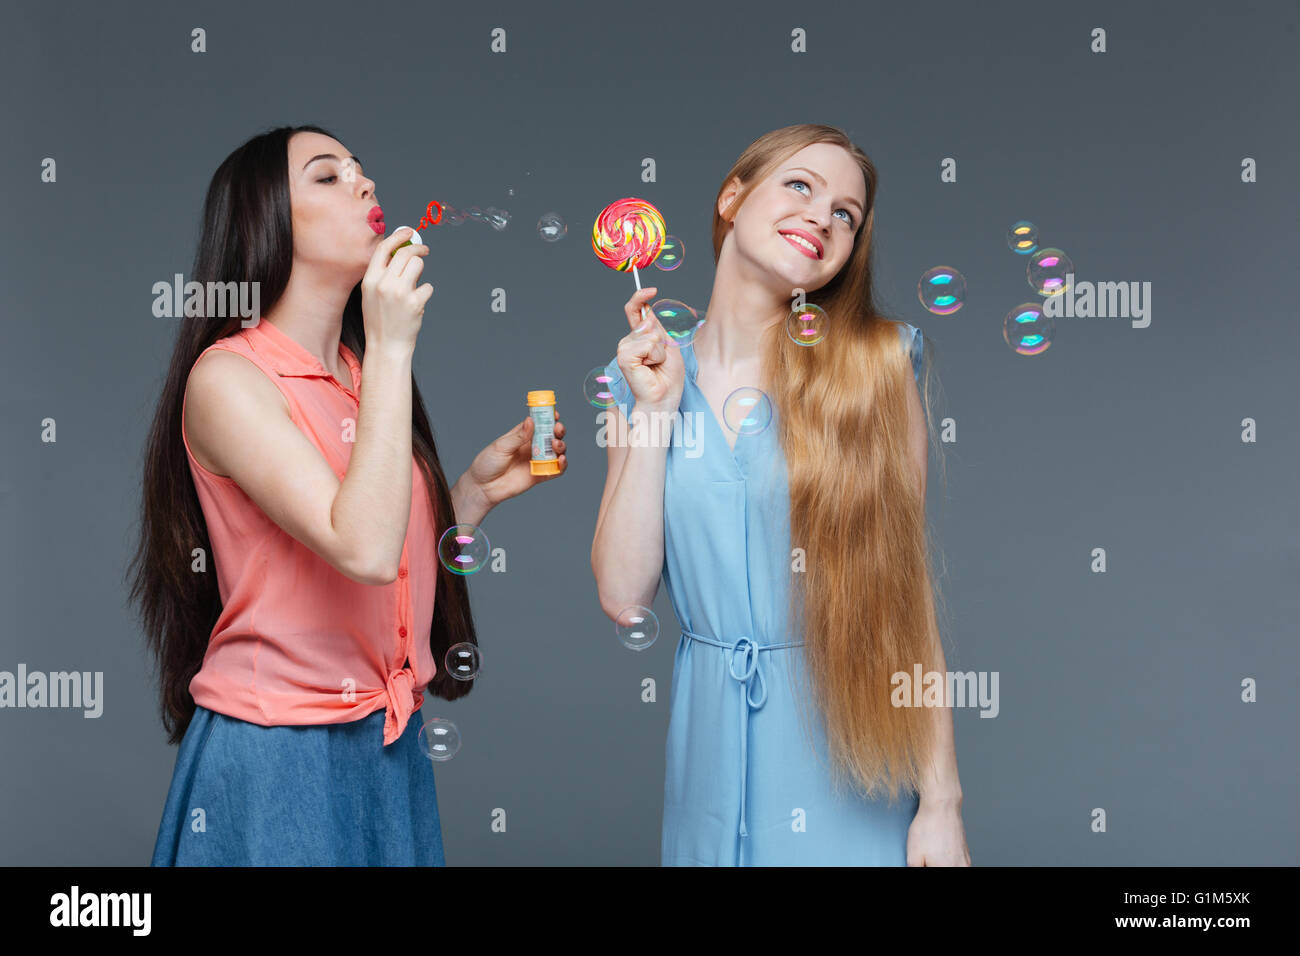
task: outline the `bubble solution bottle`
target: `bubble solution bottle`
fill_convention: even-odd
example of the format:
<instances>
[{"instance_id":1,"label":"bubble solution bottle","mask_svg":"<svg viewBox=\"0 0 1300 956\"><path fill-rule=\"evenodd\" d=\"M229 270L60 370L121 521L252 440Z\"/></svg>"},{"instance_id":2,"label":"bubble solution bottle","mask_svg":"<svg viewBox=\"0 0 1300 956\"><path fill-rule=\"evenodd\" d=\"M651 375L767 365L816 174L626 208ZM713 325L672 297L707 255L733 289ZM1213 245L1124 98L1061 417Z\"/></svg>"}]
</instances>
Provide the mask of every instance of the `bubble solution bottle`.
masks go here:
<instances>
[{"instance_id":1,"label":"bubble solution bottle","mask_svg":"<svg viewBox=\"0 0 1300 956\"><path fill-rule=\"evenodd\" d=\"M530 471L532 475L552 475L560 473L560 465L552 444L554 435L555 417L555 395L553 390L536 390L527 392L527 404L534 426L532 440Z\"/></svg>"},{"instance_id":2,"label":"bubble solution bottle","mask_svg":"<svg viewBox=\"0 0 1300 956\"><path fill-rule=\"evenodd\" d=\"M422 244L422 241L417 231L412 230L412 235L408 240L400 244L389 257L391 262L391 257L395 255L397 251L406 246L416 244Z\"/></svg>"}]
</instances>

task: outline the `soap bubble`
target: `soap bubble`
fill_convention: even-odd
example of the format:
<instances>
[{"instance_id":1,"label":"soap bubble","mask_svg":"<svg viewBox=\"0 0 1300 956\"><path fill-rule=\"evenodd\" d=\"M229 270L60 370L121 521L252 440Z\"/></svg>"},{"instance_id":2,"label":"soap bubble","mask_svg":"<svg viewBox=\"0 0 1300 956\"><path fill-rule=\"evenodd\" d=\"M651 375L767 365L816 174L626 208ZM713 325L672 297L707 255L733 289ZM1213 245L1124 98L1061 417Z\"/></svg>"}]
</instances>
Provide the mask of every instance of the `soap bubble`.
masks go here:
<instances>
[{"instance_id":1,"label":"soap bubble","mask_svg":"<svg viewBox=\"0 0 1300 956\"><path fill-rule=\"evenodd\" d=\"M960 272L948 266L940 266L927 270L918 281L918 297L927 310L938 315L951 315L963 307L966 291L966 281Z\"/></svg>"},{"instance_id":2,"label":"soap bubble","mask_svg":"<svg viewBox=\"0 0 1300 956\"><path fill-rule=\"evenodd\" d=\"M786 325L787 333L791 340L802 346L816 345L824 339L828 316L823 309L814 304L806 304L802 309L792 309L787 318Z\"/></svg>"},{"instance_id":3,"label":"soap bubble","mask_svg":"<svg viewBox=\"0 0 1300 956\"><path fill-rule=\"evenodd\" d=\"M540 217L537 226L538 235L545 241L553 242L563 238L567 233L567 225L564 219L556 212L547 212Z\"/></svg>"},{"instance_id":4,"label":"soap bubble","mask_svg":"<svg viewBox=\"0 0 1300 956\"><path fill-rule=\"evenodd\" d=\"M1069 290L1069 277L1075 271L1072 262L1066 254L1057 248L1043 248L1034 253L1028 263L1027 276L1029 284L1040 296L1051 296L1060 294Z\"/></svg>"},{"instance_id":5,"label":"soap bubble","mask_svg":"<svg viewBox=\"0 0 1300 956\"><path fill-rule=\"evenodd\" d=\"M659 254L654 261L654 265L664 272L672 271L679 267L684 261L684 243L677 237L668 234L664 240Z\"/></svg>"},{"instance_id":6,"label":"soap bubble","mask_svg":"<svg viewBox=\"0 0 1300 956\"><path fill-rule=\"evenodd\" d=\"M481 653L479 648L474 642L459 642L448 648L444 658L445 671L455 680L471 681L479 675L481 668Z\"/></svg>"},{"instance_id":7,"label":"soap bubble","mask_svg":"<svg viewBox=\"0 0 1300 956\"><path fill-rule=\"evenodd\" d=\"M441 718L433 718L423 724L417 738L420 749L430 759L436 761L450 760L460 749L461 741L458 729L452 721Z\"/></svg>"},{"instance_id":8,"label":"soap bubble","mask_svg":"<svg viewBox=\"0 0 1300 956\"><path fill-rule=\"evenodd\" d=\"M584 386L584 394L588 402L596 408L609 408L617 404L616 399L611 389L613 378L607 371L605 366L599 366L588 372Z\"/></svg>"},{"instance_id":9,"label":"soap bubble","mask_svg":"<svg viewBox=\"0 0 1300 956\"><path fill-rule=\"evenodd\" d=\"M1036 225L1026 220L1020 220L1010 226L1007 233L1007 240L1009 248L1018 254L1025 255L1032 254L1037 248L1038 231Z\"/></svg>"},{"instance_id":10,"label":"soap bubble","mask_svg":"<svg viewBox=\"0 0 1300 956\"><path fill-rule=\"evenodd\" d=\"M505 229L511 217L509 211L490 206L483 219L496 231L501 231Z\"/></svg>"},{"instance_id":11,"label":"soap bubble","mask_svg":"<svg viewBox=\"0 0 1300 956\"><path fill-rule=\"evenodd\" d=\"M481 570L490 555L490 548L488 540L482 530L472 524L458 524L451 527L441 536L438 546L439 558L444 567L456 574L466 576Z\"/></svg>"},{"instance_id":12,"label":"soap bubble","mask_svg":"<svg viewBox=\"0 0 1300 956\"><path fill-rule=\"evenodd\" d=\"M703 320L695 309L683 302L673 299L660 299L652 304L651 310L668 335L668 344L680 348L690 344L693 340L697 331L703 324Z\"/></svg>"},{"instance_id":13,"label":"soap bubble","mask_svg":"<svg viewBox=\"0 0 1300 956\"><path fill-rule=\"evenodd\" d=\"M1044 314L1041 303L1026 302L1010 311L1004 319L1003 336L1008 346L1019 354L1029 356L1041 354L1050 347L1054 333L1054 319Z\"/></svg>"},{"instance_id":14,"label":"soap bubble","mask_svg":"<svg viewBox=\"0 0 1300 956\"><path fill-rule=\"evenodd\" d=\"M728 428L739 435L751 435L760 433L767 428L773 419L772 403L766 394L758 388L750 387L740 387L729 394L723 404L723 419Z\"/></svg>"},{"instance_id":15,"label":"soap bubble","mask_svg":"<svg viewBox=\"0 0 1300 956\"><path fill-rule=\"evenodd\" d=\"M630 649L640 651L649 647L658 639L659 623L655 614L648 608L637 605L632 605L620 611L615 620L616 633L621 643Z\"/></svg>"}]
</instances>

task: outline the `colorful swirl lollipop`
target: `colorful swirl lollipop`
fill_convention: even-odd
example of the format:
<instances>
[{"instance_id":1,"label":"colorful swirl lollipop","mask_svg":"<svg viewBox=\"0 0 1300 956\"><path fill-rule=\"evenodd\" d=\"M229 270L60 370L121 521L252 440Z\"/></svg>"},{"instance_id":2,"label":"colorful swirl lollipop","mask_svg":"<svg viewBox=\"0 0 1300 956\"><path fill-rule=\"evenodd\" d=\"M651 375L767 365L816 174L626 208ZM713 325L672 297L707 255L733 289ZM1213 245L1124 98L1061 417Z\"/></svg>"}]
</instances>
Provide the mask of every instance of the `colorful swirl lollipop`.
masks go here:
<instances>
[{"instance_id":1,"label":"colorful swirl lollipop","mask_svg":"<svg viewBox=\"0 0 1300 956\"><path fill-rule=\"evenodd\" d=\"M602 210L594 223L592 243L596 256L607 266L618 271L634 271L647 268L655 261L662 249L666 233L666 227L663 217L655 206L643 200L629 197L612 202Z\"/></svg>"}]
</instances>

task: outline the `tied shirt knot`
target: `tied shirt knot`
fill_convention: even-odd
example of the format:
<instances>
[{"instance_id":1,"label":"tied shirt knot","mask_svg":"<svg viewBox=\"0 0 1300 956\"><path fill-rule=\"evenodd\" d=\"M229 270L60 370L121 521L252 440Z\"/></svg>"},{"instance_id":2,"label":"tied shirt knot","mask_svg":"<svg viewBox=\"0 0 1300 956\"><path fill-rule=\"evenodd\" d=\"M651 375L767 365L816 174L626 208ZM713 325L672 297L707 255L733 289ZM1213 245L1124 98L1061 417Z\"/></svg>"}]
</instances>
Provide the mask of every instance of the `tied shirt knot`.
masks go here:
<instances>
[{"instance_id":1,"label":"tied shirt knot","mask_svg":"<svg viewBox=\"0 0 1300 956\"><path fill-rule=\"evenodd\" d=\"M386 682L387 703L385 717L383 743L385 747L400 738L410 717L422 703L422 695L417 695L414 690L415 679L413 670L407 665L393 670L389 673Z\"/></svg>"}]
</instances>

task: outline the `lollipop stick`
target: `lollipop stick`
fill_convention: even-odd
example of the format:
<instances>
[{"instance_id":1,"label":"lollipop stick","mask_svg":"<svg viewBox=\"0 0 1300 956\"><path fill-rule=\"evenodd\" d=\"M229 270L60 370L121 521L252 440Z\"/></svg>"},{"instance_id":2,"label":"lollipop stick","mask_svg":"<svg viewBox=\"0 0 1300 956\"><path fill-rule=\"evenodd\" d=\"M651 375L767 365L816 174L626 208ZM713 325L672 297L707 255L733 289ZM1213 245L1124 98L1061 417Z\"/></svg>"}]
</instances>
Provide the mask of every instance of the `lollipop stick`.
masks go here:
<instances>
[{"instance_id":1,"label":"lollipop stick","mask_svg":"<svg viewBox=\"0 0 1300 956\"><path fill-rule=\"evenodd\" d=\"M625 220L623 224L623 228L625 237L630 240L634 231L632 223ZM635 283L637 291L641 291L642 287L640 281L638 268L633 261L632 268ZM643 322L646 318L646 308L643 303L640 312Z\"/></svg>"},{"instance_id":2,"label":"lollipop stick","mask_svg":"<svg viewBox=\"0 0 1300 956\"><path fill-rule=\"evenodd\" d=\"M638 269L634 263L632 269L637 290L641 291L642 287L640 282ZM641 316L645 321L646 317L646 306L643 304L640 311Z\"/></svg>"}]
</instances>

